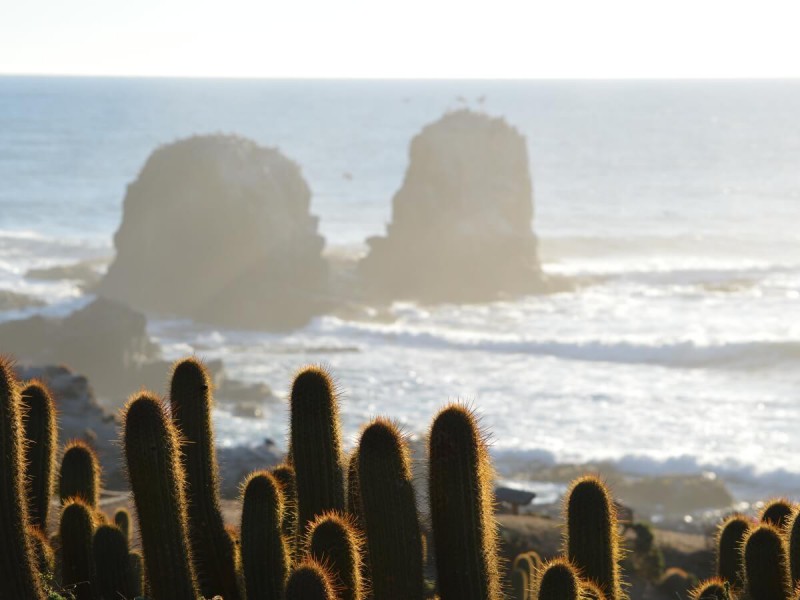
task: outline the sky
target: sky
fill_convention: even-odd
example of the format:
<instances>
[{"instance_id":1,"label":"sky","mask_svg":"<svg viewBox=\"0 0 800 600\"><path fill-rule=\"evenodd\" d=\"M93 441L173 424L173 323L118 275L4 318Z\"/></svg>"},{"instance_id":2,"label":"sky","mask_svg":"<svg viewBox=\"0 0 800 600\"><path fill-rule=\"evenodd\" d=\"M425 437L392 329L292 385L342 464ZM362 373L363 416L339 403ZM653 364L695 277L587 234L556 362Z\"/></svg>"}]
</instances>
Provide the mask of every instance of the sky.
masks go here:
<instances>
[{"instance_id":1,"label":"sky","mask_svg":"<svg viewBox=\"0 0 800 600\"><path fill-rule=\"evenodd\" d=\"M797 34L800 1L644 0L491 0L254 0L136 0L0 0L0 74L120 75L131 76L350 78L611 78L800 77L800 38Z\"/></svg>"}]
</instances>

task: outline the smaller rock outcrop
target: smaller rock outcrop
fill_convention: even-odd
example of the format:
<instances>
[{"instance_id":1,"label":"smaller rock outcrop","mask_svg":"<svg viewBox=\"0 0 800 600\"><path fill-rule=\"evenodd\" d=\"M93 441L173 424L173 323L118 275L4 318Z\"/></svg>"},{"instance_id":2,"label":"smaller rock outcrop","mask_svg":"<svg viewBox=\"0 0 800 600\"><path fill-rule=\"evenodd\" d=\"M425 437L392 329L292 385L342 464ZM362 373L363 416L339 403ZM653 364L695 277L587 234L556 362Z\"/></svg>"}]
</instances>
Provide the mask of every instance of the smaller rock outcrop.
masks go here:
<instances>
[{"instance_id":1,"label":"smaller rock outcrop","mask_svg":"<svg viewBox=\"0 0 800 600\"><path fill-rule=\"evenodd\" d=\"M21 364L63 364L89 377L99 394L116 404L121 404L129 394L139 389L142 385L163 387L170 364L160 359L160 348L147 336L145 316L116 301L100 298L64 318L49 318L38 315L28 318L0 323L0 347L16 356Z\"/></svg>"},{"instance_id":2,"label":"smaller rock outcrop","mask_svg":"<svg viewBox=\"0 0 800 600\"><path fill-rule=\"evenodd\" d=\"M368 239L370 252L360 264L359 271L368 295L384 299L406 299L435 302L489 301L500 296L535 292L544 288L537 252L537 240L532 230L533 203L526 142L522 135L503 120L467 110L447 114L421 131L411 142L410 162L402 187L394 197L392 219L385 236Z\"/></svg>"},{"instance_id":3,"label":"smaller rock outcrop","mask_svg":"<svg viewBox=\"0 0 800 600\"><path fill-rule=\"evenodd\" d=\"M128 188L123 207L123 221L115 235L116 257L98 288L99 294L125 302L137 310L181 316L225 326L281 330L302 326L326 307L327 266L321 255L325 240L317 232L317 218L309 213L311 192L297 165L278 151L236 136L212 135L192 137L159 148L150 156L137 179Z\"/></svg>"}]
</instances>

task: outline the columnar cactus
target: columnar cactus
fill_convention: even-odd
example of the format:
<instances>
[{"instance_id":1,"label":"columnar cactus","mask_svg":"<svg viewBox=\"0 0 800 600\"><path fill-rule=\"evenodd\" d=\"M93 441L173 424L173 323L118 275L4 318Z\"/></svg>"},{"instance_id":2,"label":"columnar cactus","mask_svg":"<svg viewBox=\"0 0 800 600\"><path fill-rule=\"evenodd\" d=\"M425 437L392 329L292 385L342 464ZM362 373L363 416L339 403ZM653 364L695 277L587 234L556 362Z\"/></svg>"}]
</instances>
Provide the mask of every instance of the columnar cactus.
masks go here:
<instances>
[{"instance_id":1,"label":"columnar cactus","mask_svg":"<svg viewBox=\"0 0 800 600\"><path fill-rule=\"evenodd\" d=\"M598 584L606 598L610 600L619 600L622 596L619 573L620 547L615 507L610 494L604 483L594 476L588 476L577 479L572 485L566 497L567 545L567 557L580 572L583 577Z\"/></svg>"},{"instance_id":2,"label":"columnar cactus","mask_svg":"<svg viewBox=\"0 0 800 600\"><path fill-rule=\"evenodd\" d=\"M114 522L115 524L123 534L126 540L130 542L130 515L127 509L123 507L117 510L114 515Z\"/></svg>"},{"instance_id":3,"label":"columnar cactus","mask_svg":"<svg viewBox=\"0 0 800 600\"><path fill-rule=\"evenodd\" d=\"M281 529L284 538L289 548L290 554L294 555L298 551L295 547L296 540L297 518L297 504L296 481L294 468L288 464L281 464L271 470L271 474L280 485L283 499L283 515Z\"/></svg>"},{"instance_id":4,"label":"columnar cactus","mask_svg":"<svg viewBox=\"0 0 800 600\"><path fill-rule=\"evenodd\" d=\"M729 591L729 586L727 582L718 578L713 578L701 582L691 590L689 596L691 600L729 600L730 596Z\"/></svg>"},{"instance_id":5,"label":"columnar cactus","mask_svg":"<svg viewBox=\"0 0 800 600\"><path fill-rule=\"evenodd\" d=\"M717 541L717 573L719 578L726 582L735 590L740 590L744 588L744 570L743 555L741 551L744 540L752 525L751 519L739 514L734 514L725 519L720 526Z\"/></svg>"},{"instance_id":6,"label":"columnar cactus","mask_svg":"<svg viewBox=\"0 0 800 600\"><path fill-rule=\"evenodd\" d=\"M360 535L354 526L351 516L334 513L326 513L313 521L308 532L307 550L309 555L321 564L325 564L337 593L337 600L362 600L361 561L361 542ZM399 585L393 592L397 597L402 597L402 589Z\"/></svg>"},{"instance_id":7,"label":"columnar cactus","mask_svg":"<svg viewBox=\"0 0 800 600\"><path fill-rule=\"evenodd\" d=\"M80 440L73 440L68 443L64 451L59 472L59 494L62 504L72 498L79 498L92 509L96 509L101 488L100 481L100 467L94 450L84 442Z\"/></svg>"},{"instance_id":8,"label":"columnar cactus","mask_svg":"<svg viewBox=\"0 0 800 600\"><path fill-rule=\"evenodd\" d=\"M760 517L760 521L765 524L770 524L780 529L785 528L790 518L793 511L793 506L791 502L784 498L776 498L767 502L761 512Z\"/></svg>"},{"instance_id":9,"label":"columnar cactus","mask_svg":"<svg viewBox=\"0 0 800 600\"><path fill-rule=\"evenodd\" d=\"M42 574L50 574L54 572L55 564L55 560L54 553L47 537L41 528L37 526L29 525L28 530L29 538L38 571Z\"/></svg>"},{"instance_id":10,"label":"columnar cactus","mask_svg":"<svg viewBox=\"0 0 800 600\"><path fill-rule=\"evenodd\" d=\"M452 404L441 411L433 422L429 442L429 491L434 544L441 600L486 600L498 598L500 594L497 552L497 530L493 514L492 471L485 443L474 415L462 405ZM364 492L364 482L362 481L362 497Z\"/></svg>"},{"instance_id":11,"label":"columnar cactus","mask_svg":"<svg viewBox=\"0 0 800 600\"><path fill-rule=\"evenodd\" d=\"M100 600L117 600L121 598L134 598L137 594L137 588L131 568L127 538L117 526L111 525L101 525L95 530L92 549L94 558L95 586Z\"/></svg>"},{"instance_id":12,"label":"columnar cactus","mask_svg":"<svg viewBox=\"0 0 800 600\"><path fill-rule=\"evenodd\" d=\"M67 501L64 505L61 514L59 533L61 548L61 567L62 581L64 586L72 589L77 600L94 600L95 596L94 575L92 552L92 544L94 528L94 510L84 502L82 498L75 498Z\"/></svg>"},{"instance_id":13,"label":"columnar cactus","mask_svg":"<svg viewBox=\"0 0 800 600\"><path fill-rule=\"evenodd\" d=\"M364 530L363 510L360 487L358 476L359 463L358 448L356 447L351 452L348 458L347 475L346 509L353 517L360 528Z\"/></svg>"},{"instance_id":14,"label":"columnar cactus","mask_svg":"<svg viewBox=\"0 0 800 600\"><path fill-rule=\"evenodd\" d=\"M790 574L784 546L780 531L771 525L760 524L749 531L744 541L743 551L745 570L746 589L749 596L755 600L788 600L794 597Z\"/></svg>"},{"instance_id":15,"label":"columnar cactus","mask_svg":"<svg viewBox=\"0 0 800 600\"><path fill-rule=\"evenodd\" d=\"M0 580L4 592L10 598L41 600L44 596L36 572L36 564L27 530L28 519L26 495L24 485L25 474L24 453L24 434L21 416L21 404L18 385L13 375L10 360L0 356L0 538L2 545L0 556Z\"/></svg>"},{"instance_id":16,"label":"columnar cactus","mask_svg":"<svg viewBox=\"0 0 800 600\"><path fill-rule=\"evenodd\" d=\"M536 597L540 600L581 600L581 582L576 568L569 562L562 558L557 558L545 564L537 586Z\"/></svg>"},{"instance_id":17,"label":"columnar cactus","mask_svg":"<svg viewBox=\"0 0 800 600\"><path fill-rule=\"evenodd\" d=\"M148 582L153 600L196 600L200 593L195 580L188 537L184 488L184 474L180 460L177 433L160 400L146 391L134 397L125 408L123 441L128 474L136 508Z\"/></svg>"},{"instance_id":18,"label":"columnar cactus","mask_svg":"<svg viewBox=\"0 0 800 600\"><path fill-rule=\"evenodd\" d=\"M26 440L25 457L27 468L27 495L29 524L46 530L51 495L53 490L54 471L57 441L57 422L55 408L51 397L45 385L34 380L24 387L21 393L21 399L23 407L23 420Z\"/></svg>"},{"instance_id":19,"label":"columnar cactus","mask_svg":"<svg viewBox=\"0 0 800 600\"><path fill-rule=\"evenodd\" d=\"M788 553L791 577L793 585L797 586L800 582L800 519L797 518L800 513L800 507L794 509L787 526L787 531Z\"/></svg>"},{"instance_id":20,"label":"columnar cactus","mask_svg":"<svg viewBox=\"0 0 800 600\"><path fill-rule=\"evenodd\" d=\"M242 564L247 598L262 600L282 600L289 567L289 554L285 539L281 533L283 507L282 488L270 472L260 471L250 475L244 483L243 502L241 521L241 540Z\"/></svg>"},{"instance_id":21,"label":"columnar cactus","mask_svg":"<svg viewBox=\"0 0 800 600\"><path fill-rule=\"evenodd\" d=\"M535 582L537 574L541 570L542 562L540 556L534 551L529 551L520 554L514 558L512 569L522 569L526 574L532 588Z\"/></svg>"},{"instance_id":22,"label":"columnar cactus","mask_svg":"<svg viewBox=\"0 0 800 600\"><path fill-rule=\"evenodd\" d=\"M298 507L298 518L297 537L302 540L308 525L316 516L332 510L344 511L344 481L337 400L333 382L325 370L315 367L303 369L295 378L291 392L291 412L290 435L291 453L296 476Z\"/></svg>"},{"instance_id":23,"label":"columnar cactus","mask_svg":"<svg viewBox=\"0 0 800 600\"><path fill-rule=\"evenodd\" d=\"M511 578L512 600L528 600L529 577L526 571L519 568L514 568L511 572Z\"/></svg>"},{"instance_id":24,"label":"columnar cactus","mask_svg":"<svg viewBox=\"0 0 800 600\"><path fill-rule=\"evenodd\" d=\"M409 453L405 441L396 426L388 420L378 418L365 428L361 436L358 453L359 466L358 477L371 573L372 592L376 598L422 598L424 586L421 533L413 487Z\"/></svg>"},{"instance_id":25,"label":"columnar cactus","mask_svg":"<svg viewBox=\"0 0 800 600\"><path fill-rule=\"evenodd\" d=\"M292 572L287 582L285 590L285 600L337 600L335 590L329 573L324 567L312 559L304 559Z\"/></svg>"},{"instance_id":26,"label":"columnar cactus","mask_svg":"<svg viewBox=\"0 0 800 600\"><path fill-rule=\"evenodd\" d=\"M177 362L172 373L170 395L170 402L172 418L183 442L182 451L182 461L186 477L186 498L188 505L189 533L197 581L204 596L209 597L220 595L227 600L239 600L236 573L236 547L225 530L224 522L219 504L219 486L211 415L212 401L210 380L203 365L196 359L190 358Z\"/></svg>"},{"instance_id":27,"label":"columnar cactus","mask_svg":"<svg viewBox=\"0 0 800 600\"><path fill-rule=\"evenodd\" d=\"M131 578L131 583L133 587L132 597L136 598L144 595L144 585L145 577L143 557L138 551L130 551L128 557L129 571Z\"/></svg>"}]
</instances>

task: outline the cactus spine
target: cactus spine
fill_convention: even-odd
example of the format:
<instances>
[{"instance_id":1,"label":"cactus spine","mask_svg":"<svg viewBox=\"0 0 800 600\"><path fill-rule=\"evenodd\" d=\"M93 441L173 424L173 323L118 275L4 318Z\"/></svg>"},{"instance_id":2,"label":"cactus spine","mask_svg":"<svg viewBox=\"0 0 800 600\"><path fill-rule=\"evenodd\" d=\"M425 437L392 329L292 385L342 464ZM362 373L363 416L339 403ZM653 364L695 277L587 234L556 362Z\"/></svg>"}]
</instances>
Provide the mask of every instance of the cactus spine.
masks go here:
<instances>
[{"instance_id":1,"label":"cactus spine","mask_svg":"<svg viewBox=\"0 0 800 600\"><path fill-rule=\"evenodd\" d=\"M359 466L358 477L371 573L372 590L376 598L422 598L424 587L421 534L412 481L409 453L405 442L396 426L386 419L376 419L362 432L358 453Z\"/></svg>"},{"instance_id":2,"label":"cactus spine","mask_svg":"<svg viewBox=\"0 0 800 600\"><path fill-rule=\"evenodd\" d=\"M559 558L548 562L544 565L541 577L539 581L536 596L539 600L579 600L581 596L581 589L580 580L576 568L566 560Z\"/></svg>"},{"instance_id":3,"label":"cactus spine","mask_svg":"<svg viewBox=\"0 0 800 600\"><path fill-rule=\"evenodd\" d=\"M307 551L310 556L321 564L325 564L337 593L337 600L361 600L362 594L361 569L360 571L361 542L360 537L352 522L352 517L335 513L327 513L320 516L311 524L308 535ZM400 589L396 588L394 593L399 595Z\"/></svg>"},{"instance_id":4,"label":"cactus spine","mask_svg":"<svg viewBox=\"0 0 800 600\"><path fill-rule=\"evenodd\" d=\"M30 383L22 390L21 399L24 407L23 418L26 442L25 457L27 468L27 487L28 517L30 525L46 530L50 499L52 494L57 440L57 422L54 404L50 395L44 384L35 381Z\"/></svg>"},{"instance_id":5,"label":"cactus spine","mask_svg":"<svg viewBox=\"0 0 800 600\"><path fill-rule=\"evenodd\" d=\"M244 484L243 503L241 521L241 535L242 563L247 597L260 600L282 600L289 567L289 555L284 537L281 535L283 504L281 486L269 472L262 471L251 474Z\"/></svg>"},{"instance_id":6,"label":"cactus spine","mask_svg":"<svg viewBox=\"0 0 800 600\"><path fill-rule=\"evenodd\" d=\"M300 545L308 525L316 516L331 510L344 511L344 481L337 400L333 382L325 370L315 367L309 367L300 372L294 380L291 392L290 444L296 478L298 505L298 519L297 534Z\"/></svg>"},{"instance_id":7,"label":"cactus spine","mask_svg":"<svg viewBox=\"0 0 800 600\"><path fill-rule=\"evenodd\" d=\"M717 543L717 573L720 579L724 580L735 590L740 590L744 588L744 572L743 555L741 551L744 540L751 527L751 521L743 515L735 514L730 516L720 525Z\"/></svg>"},{"instance_id":8,"label":"cactus spine","mask_svg":"<svg viewBox=\"0 0 800 600\"><path fill-rule=\"evenodd\" d=\"M788 600L793 597L793 590L783 541L780 532L774 526L762 524L749 531L744 541L743 551L747 589L748 594L755 600Z\"/></svg>"},{"instance_id":9,"label":"cactus spine","mask_svg":"<svg viewBox=\"0 0 800 600\"><path fill-rule=\"evenodd\" d=\"M62 509L59 532L61 546L62 568L62 580L65 587L72 588L77 600L94 600L95 593L94 586L94 573L92 555L92 544L94 524L93 519L93 509L86 504L80 497L67 502Z\"/></svg>"},{"instance_id":10,"label":"cactus spine","mask_svg":"<svg viewBox=\"0 0 800 600\"><path fill-rule=\"evenodd\" d=\"M601 480L593 476L586 476L575 481L567 495L566 504L567 538L567 557L580 571L583 577L598 584L606 598L610 600L619 600L622 596L619 575L619 562L620 556L616 513L612 499L608 490Z\"/></svg>"},{"instance_id":11,"label":"cactus spine","mask_svg":"<svg viewBox=\"0 0 800 600\"><path fill-rule=\"evenodd\" d=\"M0 580L4 592L11 598L39 600L44 598L36 572L36 564L27 530L28 521L26 496L24 485L25 474L24 455L24 435L21 416L21 404L18 385L13 375L10 361L0 355L0 538L3 550L0 554Z\"/></svg>"},{"instance_id":12,"label":"cactus spine","mask_svg":"<svg viewBox=\"0 0 800 600\"><path fill-rule=\"evenodd\" d=\"M125 410L123 441L128 473L137 513L147 575L152 597L156 600L196 600L200 594L196 584L192 563L186 523L186 508L183 490L184 476L180 461L177 434L159 399L144 391L130 401Z\"/></svg>"},{"instance_id":13,"label":"cactus spine","mask_svg":"<svg viewBox=\"0 0 800 600\"><path fill-rule=\"evenodd\" d=\"M236 547L225 530L224 523L219 504L219 488L211 414L211 384L204 366L196 359L190 358L177 362L172 373L170 395L171 416L183 442L182 462L186 476L186 498L188 506L189 534L197 580L204 596L209 597L220 595L227 600L238 600L239 596L236 574Z\"/></svg>"},{"instance_id":14,"label":"cactus spine","mask_svg":"<svg viewBox=\"0 0 800 600\"><path fill-rule=\"evenodd\" d=\"M429 442L430 469L429 478L429 490L435 554L437 563L439 589L442 600L488 600L500 597L500 592L497 555L496 526L493 515L491 482L492 474L487 449L474 415L462 405L452 404L441 411L433 422Z\"/></svg>"},{"instance_id":15,"label":"cactus spine","mask_svg":"<svg viewBox=\"0 0 800 600\"><path fill-rule=\"evenodd\" d=\"M74 440L67 444L62 458L59 476L59 494L62 504L72 498L79 498L92 509L96 509L100 490L100 470L96 454L84 441Z\"/></svg>"},{"instance_id":16,"label":"cactus spine","mask_svg":"<svg viewBox=\"0 0 800 600\"><path fill-rule=\"evenodd\" d=\"M144 565L142 555L137 551L130 551L128 557L129 573L130 573L132 588L132 597L136 598L144 595Z\"/></svg>"},{"instance_id":17,"label":"cactus spine","mask_svg":"<svg viewBox=\"0 0 800 600\"><path fill-rule=\"evenodd\" d=\"M336 596L328 570L312 559L305 559L290 575L286 585L285 600L336 600Z\"/></svg>"},{"instance_id":18,"label":"cactus spine","mask_svg":"<svg viewBox=\"0 0 800 600\"><path fill-rule=\"evenodd\" d=\"M93 550L96 587L100 600L116 600L120 598L133 598L137 593L129 557L128 543L126 537L118 527L111 525L100 525L94 533L92 552Z\"/></svg>"}]
</instances>

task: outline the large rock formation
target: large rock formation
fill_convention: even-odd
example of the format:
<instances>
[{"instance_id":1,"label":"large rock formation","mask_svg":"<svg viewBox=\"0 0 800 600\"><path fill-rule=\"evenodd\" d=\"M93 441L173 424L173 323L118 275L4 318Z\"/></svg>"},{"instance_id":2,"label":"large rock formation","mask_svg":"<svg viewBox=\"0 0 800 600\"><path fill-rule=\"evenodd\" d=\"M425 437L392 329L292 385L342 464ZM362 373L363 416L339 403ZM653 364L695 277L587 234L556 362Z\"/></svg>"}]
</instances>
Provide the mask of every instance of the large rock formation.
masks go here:
<instances>
[{"instance_id":1,"label":"large rock formation","mask_svg":"<svg viewBox=\"0 0 800 600\"><path fill-rule=\"evenodd\" d=\"M479 301L540 290L543 286L537 251L537 240L532 231L533 201L525 138L503 120L467 110L450 113L422 130L411 142L410 162L402 187L394 197L392 221L388 226L386 236L369 238L370 251L359 267L367 292L384 299L414 299L424 301Z\"/></svg>"},{"instance_id":2,"label":"large rock formation","mask_svg":"<svg viewBox=\"0 0 800 600\"><path fill-rule=\"evenodd\" d=\"M183 316L226 326L283 329L301 326L323 309L328 270L321 254L325 242L317 232L317 218L309 213L311 192L297 165L275 149L261 147L251 141L233 136L214 135L189 138L160 148L150 156L136 181L129 185L124 202L123 221L115 236L117 256L99 286L99 294L121 300L140 310Z\"/></svg>"}]
</instances>

